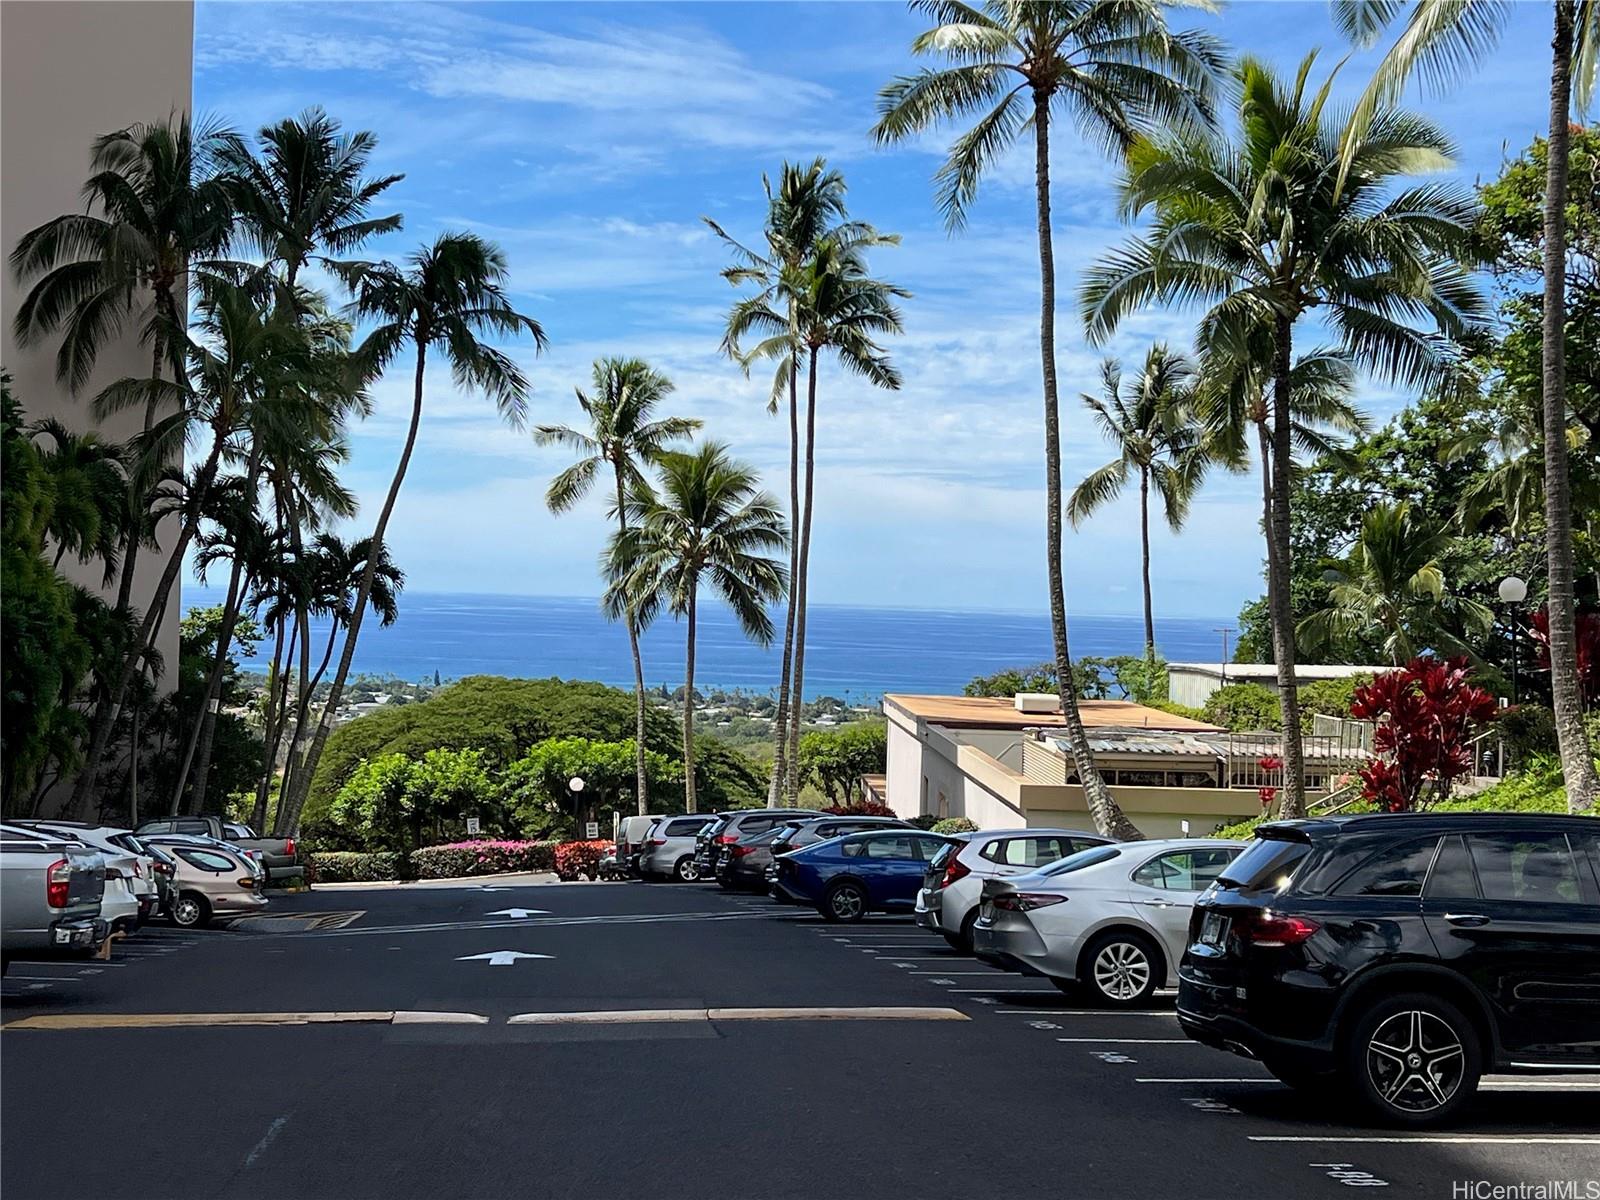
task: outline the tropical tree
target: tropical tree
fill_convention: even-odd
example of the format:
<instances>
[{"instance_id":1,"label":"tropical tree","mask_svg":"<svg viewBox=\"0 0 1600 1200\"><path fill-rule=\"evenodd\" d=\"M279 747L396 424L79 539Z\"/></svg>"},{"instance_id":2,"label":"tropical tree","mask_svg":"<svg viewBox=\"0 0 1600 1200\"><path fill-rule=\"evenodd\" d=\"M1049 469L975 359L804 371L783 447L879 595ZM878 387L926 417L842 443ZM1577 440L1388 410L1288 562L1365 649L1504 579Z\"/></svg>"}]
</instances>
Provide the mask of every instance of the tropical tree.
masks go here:
<instances>
[{"instance_id":1,"label":"tropical tree","mask_svg":"<svg viewBox=\"0 0 1600 1200\"><path fill-rule=\"evenodd\" d=\"M708 441L690 452L663 452L658 461L659 491L637 486L628 497L628 527L613 535L605 560L608 585L602 604L611 620L631 611L644 626L663 608L686 621L686 660L683 724L683 755L686 812L697 812L694 748L694 677L698 604L702 585L727 604L746 636L766 646L775 632L767 606L783 598L789 579L784 565L768 555L788 547L783 514L775 499L760 489L755 471L730 458L724 445Z\"/></svg>"},{"instance_id":2,"label":"tropical tree","mask_svg":"<svg viewBox=\"0 0 1600 1200\"><path fill-rule=\"evenodd\" d=\"M1040 331L1045 433L1047 569L1058 688L1068 740L1089 808L1101 832L1122 838L1141 836L1115 803L1096 769L1073 691L1062 568L1062 485L1055 345L1055 276L1050 193L1051 114L1067 116L1087 140L1105 150L1125 150L1144 129L1208 123L1223 56L1215 40L1200 32L1172 32L1165 22L1165 6L1155 0L1067 0L1057 3L1019 3L1014 0L988 0L980 8L954 0L913 0L911 10L927 14L936 24L913 41L912 53L940 58L951 65L897 78L881 92L875 136L880 143L909 140L945 120L977 119L955 142L934 180L936 202L952 231L962 228L983 176L1031 129L1034 145L1036 218L1041 280Z\"/></svg>"},{"instance_id":3,"label":"tropical tree","mask_svg":"<svg viewBox=\"0 0 1600 1200\"><path fill-rule=\"evenodd\" d=\"M1454 150L1443 132L1426 120L1388 107L1377 114L1353 155L1343 188L1339 188L1340 126L1322 114L1333 77L1309 95L1306 84L1316 56L1305 57L1291 85L1285 86L1266 64L1247 58L1235 68L1239 123L1238 138L1180 130L1138 139L1130 150L1122 188L1122 208L1130 217L1154 210L1150 231L1121 246L1085 276L1081 307L1091 341L1106 340L1126 316L1152 302L1207 303L1197 336L1198 347L1241 362L1270 330L1271 387L1269 592L1284 730L1285 813L1304 814L1304 787L1294 671L1294 631L1289 602L1290 540L1289 481L1295 432L1292 399L1295 325L1314 312L1357 364L1380 378L1414 388L1442 378L1451 363L1448 339L1472 329L1485 312L1482 298L1465 268L1476 205L1469 191L1438 182L1398 188L1400 178L1449 166ZM1418 329L1412 320L1429 322L1436 332Z\"/></svg>"},{"instance_id":4,"label":"tropical tree","mask_svg":"<svg viewBox=\"0 0 1600 1200\"><path fill-rule=\"evenodd\" d=\"M609 469L614 487L614 511L621 535L627 532L626 496L645 482L643 467L655 464L672 443L692 435L702 424L698 420L678 417L652 418L656 408L673 389L672 382L640 359L615 357L597 360L593 366L592 397L575 388L577 401L589 421L587 431L559 425L536 425L533 436L539 445L562 445L579 453L579 460L556 476L547 488L546 501L551 512L558 514L571 510L593 487L603 469ZM634 669L636 718L635 747L635 792L640 816L648 811L648 769L645 732L646 696L639 636L642 631L633 613L624 614Z\"/></svg>"},{"instance_id":5,"label":"tropical tree","mask_svg":"<svg viewBox=\"0 0 1600 1200\"><path fill-rule=\"evenodd\" d=\"M387 263L334 264L355 294L351 309L358 320L375 323L357 352L365 375L372 378L409 347L415 355L412 411L404 444L371 537L372 544L381 547L419 435L425 395L425 374L429 349L437 348L448 360L457 387L484 391L508 425L522 426L530 385L522 370L508 354L480 339L483 334L511 338L531 336L538 353L547 341L539 322L516 311L504 291L508 270L501 250L473 234L448 232L409 256L403 268ZM280 806L280 822L293 833L319 757L326 744L351 666L379 560L369 555L350 616L340 660L312 740L286 803Z\"/></svg>"},{"instance_id":6,"label":"tropical tree","mask_svg":"<svg viewBox=\"0 0 1600 1200\"><path fill-rule=\"evenodd\" d=\"M1547 177L1543 229L1542 411L1552 699L1569 802L1572 812L1592 808L1600 797L1600 781L1584 731L1578 676L1572 504L1567 443L1566 314L1567 205L1572 115L1585 112L1593 96L1600 55L1600 4L1595 0L1554 0ZM1341 171L1351 171L1356 145L1383 105L1396 99L1413 75L1420 74L1435 87L1450 87L1470 66L1493 49L1511 6L1495 0L1464 4L1450 0L1338 0L1333 12L1349 37L1359 45L1373 45L1404 11L1406 19L1355 108L1342 146Z\"/></svg>"},{"instance_id":7,"label":"tropical tree","mask_svg":"<svg viewBox=\"0 0 1600 1200\"><path fill-rule=\"evenodd\" d=\"M1192 360L1161 343L1150 348L1141 369L1124 397L1120 364L1109 358L1102 365L1102 396L1081 395L1105 438L1117 449L1117 458L1089 473L1068 498L1066 512L1074 527L1080 526L1093 512L1119 495L1133 474L1138 478L1146 657L1156 654L1150 567L1149 505L1152 484L1161 500L1165 519L1174 533L1181 530L1193 494L1203 473L1205 460L1193 415L1192 392L1195 370Z\"/></svg>"},{"instance_id":8,"label":"tropical tree","mask_svg":"<svg viewBox=\"0 0 1600 1200\"><path fill-rule=\"evenodd\" d=\"M1449 553L1451 537L1447 531L1428 527L1407 501L1375 504L1363 518L1358 538L1343 561L1329 566L1330 605L1300 620L1296 638L1309 652L1318 653L1333 645L1355 641L1377 646L1390 666L1401 666L1426 650L1479 659L1475 648L1493 625L1494 613L1487 605L1452 593L1440 560Z\"/></svg>"},{"instance_id":9,"label":"tropical tree","mask_svg":"<svg viewBox=\"0 0 1600 1200\"><path fill-rule=\"evenodd\" d=\"M39 449L38 459L45 509L39 532L56 548L51 565L57 568L69 553L80 562L98 561L103 565L105 584L116 578L127 511L129 453L126 446L106 439L94 432L75 433L53 417L34 422L28 429ZM38 442L48 438L48 448Z\"/></svg>"},{"instance_id":10,"label":"tropical tree","mask_svg":"<svg viewBox=\"0 0 1600 1200\"><path fill-rule=\"evenodd\" d=\"M755 293L738 301L730 311L721 348L747 372L757 355L746 353L742 340L752 332L753 313L784 312L788 317L788 340L770 332L763 340L768 356L777 359L768 412L776 412L782 396L787 392L789 427L789 537L791 581L800 576L801 524L800 427L798 383L807 356L798 332L797 298L784 283L813 258L825 238L840 246L863 248L900 243L898 235L882 234L867 223L847 219L845 178L819 157L806 166L784 162L776 189L766 175L762 176L768 207L764 228L765 252L744 247L708 216L703 220L730 247L736 262L721 273L734 286L754 285ZM798 711L804 701L793 681L797 618L797 596L791 587L785 617L775 731L774 767L768 799L769 807L777 806L792 777L790 747L792 710Z\"/></svg>"}]
</instances>

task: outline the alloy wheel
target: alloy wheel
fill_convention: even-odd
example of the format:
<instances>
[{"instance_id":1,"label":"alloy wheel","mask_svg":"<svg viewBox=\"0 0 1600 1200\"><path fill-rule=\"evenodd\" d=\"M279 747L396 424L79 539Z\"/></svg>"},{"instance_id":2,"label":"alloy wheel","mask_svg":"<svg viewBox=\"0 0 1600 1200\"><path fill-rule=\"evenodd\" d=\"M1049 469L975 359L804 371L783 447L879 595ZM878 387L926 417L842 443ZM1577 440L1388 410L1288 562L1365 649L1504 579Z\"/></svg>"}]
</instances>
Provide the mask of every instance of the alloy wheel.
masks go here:
<instances>
[{"instance_id":1,"label":"alloy wheel","mask_svg":"<svg viewBox=\"0 0 1600 1200\"><path fill-rule=\"evenodd\" d=\"M830 905L835 915L842 920L855 920L863 914L863 898L858 890L852 887L840 887L834 891L830 899Z\"/></svg>"},{"instance_id":2,"label":"alloy wheel","mask_svg":"<svg viewBox=\"0 0 1600 1200\"><path fill-rule=\"evenodd\" d=\"M1131 1001L1141 995L1149 985L1151 974L1150 958L1141 947L1131 942L1117 941L1108 944L1096 955L1092 969L1095 985L1105 996L1117 1001Z\"/></svg>"},{"instance_id":3,"label":"alloy wheel","mask_svg":"<svg viewBox=\"0 0 1600 1200\"><path fill-rule=\"evenodd\" d=\"M198 900L186 896L180 898L175 904L172 911L175 923L181 926L191 926L198 922L201 912Z\"/></svg>"},{"instance_id":4,"label":"alloy wheel","mask_svg":"<svg viewBox=\"0 0 1600 1200\"><path fill-rule=\"evenodd\" d=\"M699 870L693 860L688 858L679 861L676 874L680 880L686 882L694 882L699 880L700 876Z\"/></svg>"},{"instance_id":5,"label":"alloy wheel","mask_svg":"<svg viewBox=\"0 0 1600 1200\"><path fill-rule=\"evenodd\" d=\"M1389 1016L1372 1033L1367 1042L1366 1069L1373 1089L1385 1103L1404 1113L1426 1114L1446 1106L1461 1087L1466 1070L1465 1050L1455 1028L1436 1014L1420 1009L1408 1009Z\"/></svg>"}]
</instances>

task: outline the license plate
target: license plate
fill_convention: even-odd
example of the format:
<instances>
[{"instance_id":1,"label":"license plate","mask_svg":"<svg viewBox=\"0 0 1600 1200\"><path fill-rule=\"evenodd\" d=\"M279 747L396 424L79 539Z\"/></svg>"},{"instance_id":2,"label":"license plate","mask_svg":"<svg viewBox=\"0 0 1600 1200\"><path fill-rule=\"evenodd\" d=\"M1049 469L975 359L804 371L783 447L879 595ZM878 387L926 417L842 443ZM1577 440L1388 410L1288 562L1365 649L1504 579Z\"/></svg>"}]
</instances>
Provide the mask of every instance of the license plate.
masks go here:
<instances>
[{"instance_id":1,"label":"license plate","mask_svg":"<svg viewBox=\"0 0 1600 1200\"><path fill-rule=\"evenodd\" d=\"M1231 922L1230 918L1215 912L1209 912L1204 918L1199 940L1201 944L1214 947L1221 947L1225 943Z\"/></svg>"}]
</instances>

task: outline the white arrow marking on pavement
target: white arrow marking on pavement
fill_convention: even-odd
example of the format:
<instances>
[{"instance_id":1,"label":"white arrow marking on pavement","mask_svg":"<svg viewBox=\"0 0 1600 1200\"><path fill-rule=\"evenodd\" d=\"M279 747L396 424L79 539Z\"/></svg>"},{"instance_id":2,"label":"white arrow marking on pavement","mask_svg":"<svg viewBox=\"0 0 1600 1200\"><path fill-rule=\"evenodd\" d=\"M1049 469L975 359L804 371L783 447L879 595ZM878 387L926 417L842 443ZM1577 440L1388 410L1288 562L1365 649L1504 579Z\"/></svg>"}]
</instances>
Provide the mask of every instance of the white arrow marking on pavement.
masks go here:
<instances>
[{"instance_id":1,"label":"white arrow marking on pavement","mask_svg":"<svg viewBox=\"0 0 1600 1200\"><path fill-rule=\"evenodd\" d=\"M532 910L520 908L510 908L503 910L498 910L485 915L492 916L505 916L516 919L525 918L532 915L548 915L550 910Z\"/></svg>"},{"instance_id":2,"label":"white arrow marking on pavement","mask_svg":"<svg viewBox=\"0 0 1600 1200\"><path fill-rule=\"evenodd\" d=\"M461 956L456 961L485 961L491 966L504 966L511 965L519 959L547 959L553 957L548 955L528 953L510 950L502 950L469 956Z\"/></svg>"}]
</instances>

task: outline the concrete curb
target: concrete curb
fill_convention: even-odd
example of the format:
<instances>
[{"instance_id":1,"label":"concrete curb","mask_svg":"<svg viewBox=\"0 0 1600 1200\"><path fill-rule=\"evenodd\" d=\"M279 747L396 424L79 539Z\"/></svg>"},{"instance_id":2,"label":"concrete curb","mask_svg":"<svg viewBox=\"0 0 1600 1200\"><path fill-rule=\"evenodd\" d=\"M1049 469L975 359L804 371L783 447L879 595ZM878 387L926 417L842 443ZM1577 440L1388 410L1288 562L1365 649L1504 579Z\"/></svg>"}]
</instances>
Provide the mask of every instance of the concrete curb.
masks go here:
<instances>
[{"instance_id":1,"label":"concrete curb","mask_svg":"<svg viewBox=\"0 0 1600 1200\"><path fill-rule=\"evenodd\" d=\"M311 886L312 892L327 890L411 890L435 888L471 888L487 883L519 881L521 886L548 885L562 882L553 872L516 872L496 874L407 881L362 881L317 883Z\"/></svg>"}]
</instances>

